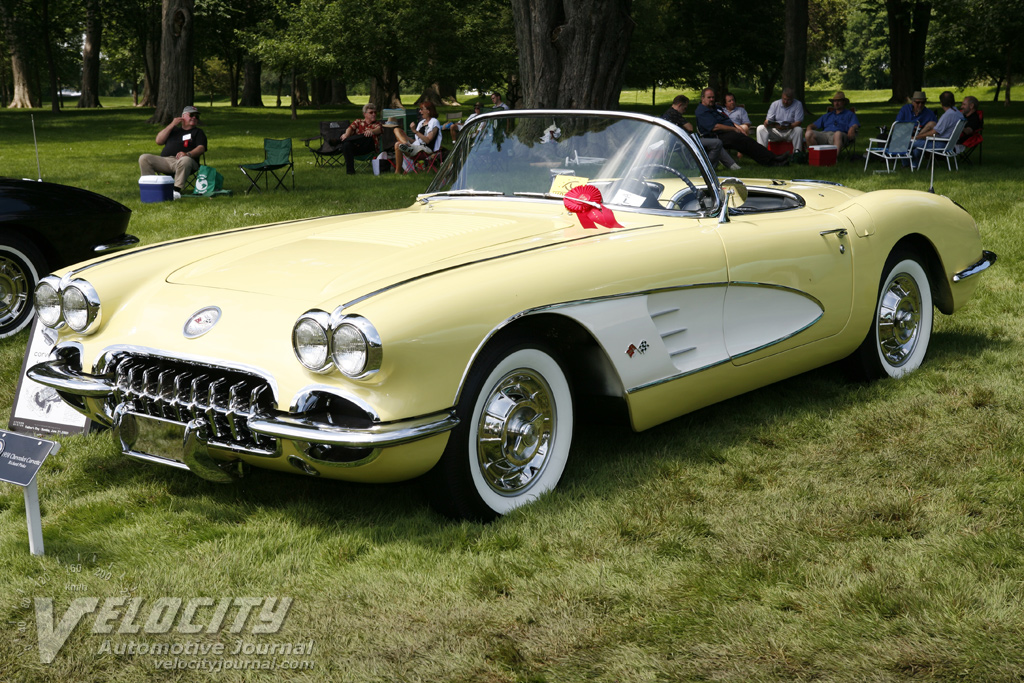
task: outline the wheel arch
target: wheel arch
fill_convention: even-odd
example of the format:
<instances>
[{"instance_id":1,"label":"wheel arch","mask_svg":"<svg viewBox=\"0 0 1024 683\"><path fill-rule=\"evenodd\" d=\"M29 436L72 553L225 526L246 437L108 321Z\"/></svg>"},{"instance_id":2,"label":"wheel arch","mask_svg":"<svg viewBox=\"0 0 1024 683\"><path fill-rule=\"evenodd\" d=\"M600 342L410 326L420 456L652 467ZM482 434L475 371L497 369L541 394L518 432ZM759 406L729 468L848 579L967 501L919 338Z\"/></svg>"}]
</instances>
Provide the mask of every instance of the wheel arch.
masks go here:
<instances>
[{"instance_id":1,"label":"wheel arch","mask_svg":"<svg viewBox=\"0 0 1024 683\"><path fill-rule=\"evenodd\" d=\"M628 424L628 410L625 403L625 389L604 349L587 328L575 319L555 312L546 311L522 315L493 330L487 340L479 346L463 374L456 403L460 400L471 369L487 349L500 345L520 341L528 342L535 341L550 349L563 368L569 380L574 400L580 407L576 414L585 418L596 415L601 418L612 418Z\"/></svg>"},{"instance_id":2,"label":"wheel arch","mask_svg":"<svg viewBox=\"0 0 1024 683\"><path fill-rule=\"evenodd\" d=\"M901 238L890 250L888 255L901 250L906 251L919 257L929 277L932 296L934 304L941 312L947 315L952 314L954 310L954 299L949 279L946 275L942 261L934 244L926 237L918 233L914 233ZM882 272L879 278L884 278L886 274Z\"/></svg>"},{"instance_id":3,"label":"wheel arch","mask_svg":"<svg viewBox=\"0 0 1024 683\"><path fill-rule=\"evenodd\" d=\"M38 251L45 261L44 266L45 272L39 273L40 277L47 275L56 266L52 265L58 261L58 255L52 243L35 230L30 227L14 223L0 224L0 242L4 242L8 236L28 243Z\"/></svg>"}]
</instances>

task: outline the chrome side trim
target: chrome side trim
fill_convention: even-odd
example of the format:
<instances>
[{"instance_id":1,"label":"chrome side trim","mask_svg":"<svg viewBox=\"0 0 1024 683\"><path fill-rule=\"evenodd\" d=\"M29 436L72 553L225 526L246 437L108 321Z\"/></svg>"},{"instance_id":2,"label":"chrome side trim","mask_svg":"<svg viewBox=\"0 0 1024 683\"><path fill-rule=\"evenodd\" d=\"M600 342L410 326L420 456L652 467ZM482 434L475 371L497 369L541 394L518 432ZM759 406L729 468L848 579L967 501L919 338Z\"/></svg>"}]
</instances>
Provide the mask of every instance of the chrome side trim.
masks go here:
<instances>
[{"instance_id":1,"label":"chrome side trim","mask_svg":"<svg viewBox=\"0 0 1024 683\"><path fill-rule=\"evenodd\" d=\"M983 250L982 259L977 262L968 268L959 272L953 276L953 282L959 282L970 277L982 272L992 266L997 261L997 255L993 252L987 250Z\"/></svg>"},{"instance_id":2,"label":"chrome side trim","mask_svg":"<svg viewBox=\"0 0 1024 683\"><path fill-rule=\"evenodd\" d=\"M136 245L140 242L139 238L129 234L125 234L123 238L117 241L103 244L99 244L93 247L93 252L98 255L108 254L130 248Z\"/></svg>"},{"instance_id":3,"label":"chrome side trim","mask_svg":"<svg viewBox=\"0 0 1024 683\"><path fill-rule=\"evenodd\" d=\"M173 460L131 450L125 450L122 454L137 460L153 464L168 466L186 471L192 471L185 463Z\"/></svg>"},{"instance_id":4,"label":"chrome side trim","mask_svg":"<svg viewBox=\"0 0 1024 683\"><path fill-rule=\"evenodd\" d=\"M583 240L606 237L608 233L598 232L569 240L560 241L554 244L547 244L458 264L424 273L386 286L358 297L338 307L335 312L340 312L370 298L414 282L443 273L491 261L518 256L522 254L545 249L561 248L567 245ZM617 229L613 232L618 235L633 231L659 227L664 224L658 223L649 225Z\"/></svg>"},{"instance_id":5,"label":"chrome side trim","mask_svg":"<svg viewBox=\"0 0 1024 683\"><path fill-rule=\"evenodd\" d=\"M249 429L259 434L287 440L353 448L379 448L398 445L422 439L451 430L459 423L452 409L438 413L411 419L374 425L368 428L349 428L316 421L302 417L283 414L270 417L250 419Z\"/></svg>"}]
</instances>

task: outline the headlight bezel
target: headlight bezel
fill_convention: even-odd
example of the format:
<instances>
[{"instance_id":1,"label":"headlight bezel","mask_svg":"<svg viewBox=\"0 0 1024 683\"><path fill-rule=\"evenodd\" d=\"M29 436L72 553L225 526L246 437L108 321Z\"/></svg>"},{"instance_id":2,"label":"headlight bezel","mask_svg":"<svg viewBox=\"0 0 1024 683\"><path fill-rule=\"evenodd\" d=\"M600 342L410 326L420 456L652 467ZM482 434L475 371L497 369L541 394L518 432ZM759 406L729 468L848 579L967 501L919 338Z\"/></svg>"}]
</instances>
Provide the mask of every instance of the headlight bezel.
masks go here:
<instances>
[{"instance_id":1,"label":"headlight bezel","mask_svg":"<svg viewBox=\"0 0 1024 683\"><path fill-rule=\"evenodd\" d=\"M41 323L48 328L57 329L62 328L66 324L63 318L61 290L61 281L58 276L49 275L40 279L33 292L33 307ZM45 287L53 292L56 303L55 302L56 315L51 317L50 321L43 315L39 301L40 290Z\"/></svg>"},{"instance_id":2,"label":"headlight bezel","mask_svg":"<svg viewBox=\"0 0 1024 683\"><path fill-rule=\"evenodd\" d=\"M353 314L345 314L340 306L332 312L330 320L330 329L331 355L332 361L339 371L347 377L358 380L366 379L379 371L382 362L383 352L381 338L376 329L369 320L362 316ZM346 327L352 329L361 337L363 348L363 361L358 370L348 371L337 361L334 335L341 329Z\"/></svg>"},{"instance_id":3,"label":"headlight bezel","mask_svg":"<svg viewBox=\"0 0 1024 683\"><path fill-rule=\"evenodd\" d=\"M334 369L330 345L330 316L326 312L314 309L304 313L298 318L293 326L291 337L293 352L301 365L310 371L322 374L326 374ZM324 336L324 362L320 364L310 364L306 362L300 352L297 337L300 326L307 322L317 327Z\"/></svg>"},{"instance_id":4,"label":"headlight bezel","mask_svg":"<svg viewBox=\"0 0 1024 683\"><path fill-rule=\"evenodd\" d=\"M61 316L70 329L80 334L88 335L96 331L102 319L100 298L94 287L88 281L81 279L74 279L67 283L60 291L61 309ZM66 297L71 295L74 290L81 294L85 304L85 320L83 325L79 326L74 325L66 310Z\"/></svg>"},{"instance_id":5,"label":"headlight bezel","mask_svg":"<svg viewBox=\"0 0 1024 683\"><path fill-rule=\"evenodd\" d=\"M326 374L336 370L348 378L358 380L366 379L378 372L382 364L383 354L381 338L375 327L363 316L343 313L343 308L339 307L329 314L316 308L300 315L292 329L292 344L293 352L302 366L311 371L320 374ZM322 365L314 366L305 362L300 354L297 339L298 330L306 321L315 324L326 336L326 359ZM356 333L353 338L359 339L357 343L361 348L357 351L363 359L358 368L344 360L340 363L337 354L341 350L335 348L335 335L343 329Z\"/></svg>"}]
</instances>

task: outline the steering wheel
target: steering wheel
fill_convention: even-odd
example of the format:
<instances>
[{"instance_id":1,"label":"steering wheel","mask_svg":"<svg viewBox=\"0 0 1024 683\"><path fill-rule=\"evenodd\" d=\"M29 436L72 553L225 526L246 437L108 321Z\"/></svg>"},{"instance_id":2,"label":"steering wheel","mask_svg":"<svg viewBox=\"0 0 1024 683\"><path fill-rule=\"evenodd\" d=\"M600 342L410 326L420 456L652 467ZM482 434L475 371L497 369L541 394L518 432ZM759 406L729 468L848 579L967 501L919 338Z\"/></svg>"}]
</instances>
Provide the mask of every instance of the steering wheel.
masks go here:
<instances>
[{"instance_id":1,"label":"steering wheel","mask_svg":"<svg viewBox=\"0 0 1024 683\"><path fill-rule=\"evenodd\" d=\"M689 178L673 167L664 164L656 163L650 163L633 167L628 171L627 175L620 180L620 186L626 184L629 180L634 180L642 183L642 171L650 169L666 171L683 181L698 200L699 204L703 208L703 198L701 193ZM669 200L670 204L669 209L674 208L681 209L683 204L683 200L689 192L679 192Z\"/></svg>"}]
</instances>

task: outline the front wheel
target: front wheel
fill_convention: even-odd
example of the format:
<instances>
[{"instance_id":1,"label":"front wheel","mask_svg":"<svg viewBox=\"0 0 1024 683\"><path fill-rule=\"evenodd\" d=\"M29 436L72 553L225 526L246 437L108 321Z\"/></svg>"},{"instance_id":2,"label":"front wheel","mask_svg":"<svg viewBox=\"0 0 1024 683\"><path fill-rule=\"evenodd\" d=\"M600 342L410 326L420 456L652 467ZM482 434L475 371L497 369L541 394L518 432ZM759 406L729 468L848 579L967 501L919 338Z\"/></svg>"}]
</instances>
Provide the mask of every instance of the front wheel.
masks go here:
<instances>
[{"instance_id":1,"label":"front wheel","mask_svg":"<svg viewBox=\"0 0 1024 683\"><path fill-rule=\"evenodd\" d=\"M446 450L429 480L435 506L450 517L490 520L534 500L557 485L567 462L573 431L573 403L570 385L563 369L553 355L541 347L519 344L507 345L485 351L470 373L456 411L461 423L451 432Z\"/></svg>"},{"instance_id":2,"label":"front wheel","mask_svg":"<svg viewBox=\"0 0 1024 683\"><path fill-rule=\"evenodd\" d=\"M871 329L855 355L862 374L868 378L886 377L899 378L919 368L929 347L933 323L933 302L929 278L926 271L917 258L909 254L896 252L886 261Z\"/></svg>"},{"instance_id":3,"label":"front wheel","mask_svg":"<svg viewBox=\"0 0 1024 683\"><path fill-rule=\"evenodd\" d=\"M2 236L0 240L0 339L14 335L26 327L31 319L33 312L33 293L41 274L46 274L44 258L32 244L13 236Z\"/></svg>"}]
</instances>

